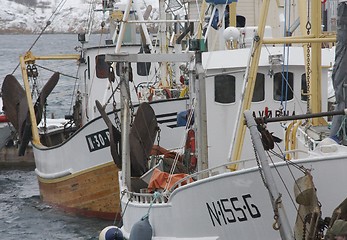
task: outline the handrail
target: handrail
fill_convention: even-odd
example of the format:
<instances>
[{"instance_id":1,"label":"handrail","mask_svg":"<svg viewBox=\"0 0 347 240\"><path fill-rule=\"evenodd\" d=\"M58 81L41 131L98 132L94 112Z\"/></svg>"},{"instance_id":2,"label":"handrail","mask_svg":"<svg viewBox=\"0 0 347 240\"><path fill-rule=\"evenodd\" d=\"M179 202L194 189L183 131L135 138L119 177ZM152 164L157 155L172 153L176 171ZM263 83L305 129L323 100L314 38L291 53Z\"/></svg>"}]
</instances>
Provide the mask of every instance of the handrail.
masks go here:
<instances>
[{"instance_id":1,"label":"handrail","mask_svg":"<svg viewBox=\"0 0 347 240\"><path fill-rule=\"evenodd\" d=\"M163 192L163 194L161 194L159 198L154 199L153 197L154 193L143 192L139 192L141 193L129 191L126 189L123 191L129 196L127 197L140 203L144 203L148 204L153 202L159 204L164 203L167 201L167 197L171 194L172 191L178 187L181 187L183 182L185 182L188 184L193 182L195 181L190 181L195 178L196 178L200 175L202 175L208 173L209 177L213 175L215 175L214 174L213 170L230 165L230 162L226 162L226 163L207 169L188 175L175 183L168 191ZM235 163L241 163L245 162L254 161L254 159L241 159L243 160L239 160Z\"/></svg>"}]
</instances>

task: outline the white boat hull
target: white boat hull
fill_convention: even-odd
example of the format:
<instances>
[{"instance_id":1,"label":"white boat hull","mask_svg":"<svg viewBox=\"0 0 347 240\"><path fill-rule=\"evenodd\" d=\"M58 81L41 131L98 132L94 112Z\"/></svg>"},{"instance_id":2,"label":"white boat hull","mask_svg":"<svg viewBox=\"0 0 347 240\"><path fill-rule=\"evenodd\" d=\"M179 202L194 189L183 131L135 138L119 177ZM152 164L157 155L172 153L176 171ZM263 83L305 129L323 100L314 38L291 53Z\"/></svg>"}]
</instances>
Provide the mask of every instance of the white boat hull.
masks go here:
<instances>
[{"instance_id":1,"label":"white boat hull","mask_svg":"<svg viewBox=\"0 0 347 240\"><path fill-rule=\"evenodd\" d=\"M149 212L149 218L153 231L153 239L196 239L206 237L210 239L280 239L279 231L273 230L274 218L274 212L269 200L269 195L257 167L232 172L224 173L188 184L173 191L166 203L154 203ZM317 189L318 200L322 205L322 217L330 217L333 211L347 196L347 190L344 190L347 177L344 172L347 155L346 147L336 145L339 149L336 153L322 154L318 157L292 162L311 170L313 180ZM276 170L272 165L272 171L282 197L282 201L290 223L294 227L296 216L296 209L293 202L294 196L289 196L287 189L292 194L294 183L293 176L298 177L303 176L302 172L289 163L276 163ZM132 226L148 212L150 205L134 201L129 201L129 198L124 196L122 200L122 206L124 213L122 232L128 238ZM333 181L335 186L330 186ZM281 173L279 178L277 172Z\"/></svg>"}]
</instances>

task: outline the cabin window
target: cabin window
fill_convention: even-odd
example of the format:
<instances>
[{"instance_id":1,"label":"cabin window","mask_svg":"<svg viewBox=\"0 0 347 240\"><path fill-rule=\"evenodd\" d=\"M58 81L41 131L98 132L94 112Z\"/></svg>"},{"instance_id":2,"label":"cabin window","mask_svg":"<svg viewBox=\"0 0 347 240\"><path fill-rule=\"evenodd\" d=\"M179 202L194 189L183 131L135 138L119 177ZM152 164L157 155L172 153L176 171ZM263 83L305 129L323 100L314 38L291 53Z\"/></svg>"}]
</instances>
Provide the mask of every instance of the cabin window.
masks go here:
<instances>
[{"instance_id":1,"label":"cabin window","mask_svg":"<svg viewBox=\"0 0 347 240\"><path fill-rule=\"evenodd\" d=\"M301 100L306 101L307 101L307 88L306 73L304 73L303 75L302 73L301 80Z\"/></svg>"},{"instance_id":2,"label":"cabin window","mask_svg":"<svg viewBox=\"0 0 347 240\"><path fill-rule=\"evenodd\" d=\"M289 72L284 72L286 73L278 72L280 73L275 73L273 79L273 94L274 100L280 101L284 101L293 99L293 88L294 90L293 81L293 73ZM286 79L287 75L289 77ZM282 84L283 82L283 86L282 88Z\"/></svg>"},{"instance_id":3,"label":"cabin window","mask_svg":"<svg viewBox=\"0 0 347 240\"><path fill-rule=\"evenodd\" d=\"M151 62L138 62L137 65L137 75L142 76L149 76L149 74L151 66ZM151 52L148 45L144 45L146 46L141 46L139 53L140 54L144 53L148 54L152 53Z\"/></svg>"},{"instance_id":4,"label":"cabin window","mask_svg":"<svg viewBox=\"0 0 347 240\"><path fill-rule=\"evenodd\" d=\"M95 57L96 67L96 76L99 78L107 78L111 76L112 71L110 71L111 64L106 62L105 61L105 55L99 55Z\"/></svg>"},{"instance_id":5,"label":"cabin window","mask_svg":"<svg viewBox=\"0 0 347 240\"><path fill-rule=\"evenodd\" d=\"M214 85L215 83L215 102L222 103L231 103L235 102L235 77L231 75L217 75L219 76L215 76Z\"/></svg>"},{"instance_id":6,"label":"cabin window","mask_svg":"<svg viewBox=\"0 0 347 240\"><path fill-rule=\"evenodd\" d=\"M120 64L118 61L116 64L116 75L119 76L120 76Z\"/></svg>"},{"instance_id":7,"label":"cabin window","mask_svg":"<svg viewBox=\"0 0 347 240\"><path fill-rule=\"evenodd\" d=\"M137 65L137 74L140 76L149 76L149 75L151 64L150 62L138 62Z\"/></svg>"},{"instance_id":8,"label":"cabin window","mask_svg":"<svg viewBox=\"0 0 347 240\"><path fill-rule=\"evenodd\" d=\"M257 75L254 90L253 95L252 102L259 102L264 100L265 98L265 75L260 73L257 73Z\"/></svg>"}]
</instances>

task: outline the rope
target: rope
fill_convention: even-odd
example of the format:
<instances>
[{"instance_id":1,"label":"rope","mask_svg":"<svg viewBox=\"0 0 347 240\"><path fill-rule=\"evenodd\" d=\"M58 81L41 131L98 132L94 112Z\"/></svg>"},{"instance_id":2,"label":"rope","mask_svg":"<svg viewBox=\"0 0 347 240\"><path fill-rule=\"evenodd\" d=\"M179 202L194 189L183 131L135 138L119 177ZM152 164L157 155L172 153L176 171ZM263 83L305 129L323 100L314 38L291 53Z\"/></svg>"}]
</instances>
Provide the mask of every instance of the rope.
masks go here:
<instances>
[{"instance_id":1,"label":"rope","mask_svg":"<svg viewBox=\"0 0 347 240\"><path fill-rule=\"evenodd\" d=\"M73 90L71 96L72 96L71 99L69 111L69 115L71 113L73 104L73 97L76 89L78 77L77 78L78 72L78 71L77 69L76 76L68 75L70 74L65 74L61 72L59 72L61 76L63 76L74 79L75 81ZM57 72L54 70L49 68L36 64L36 66L42 69L52 72Z\"/></svg>"},{"instance_id":2,"label":"rope","mask_svg":"<svg viewBox=\"0 0 347 240\"><path fill-rule=\"evenodd\" d=\"M150 205L148 209L148 212L140 219L143 220L147 218L149 218L149 214L154 202L155 202L157 198L158 200L161 195L162 197L162 194L161 193L156 191L156 192L153 193L153 197L151 201Z\"/></svg>"},{"instance_id":3,"label":"rope","mask_svg":"<svg viewBox=\"0 0 347 240\"><path fill-rule=\"evenodd\" d=\"M189 113L186 125L185 127L186 133L184 136L183 141L181 144L182 148L180 148L181 153L182 153L184 144L186 141L188 133L189 128L191 125L194 114L196 103L196 101L193 102L191 110ZM167 190L168 190L169 186L170 185L172 180L172 176L176 167L179 157L179 152L176 152L174 161L169 173L169 177L167 181L164 189Z\"/></svg>"},{"instance_id":4,"label":"rope","mask_svg":"<svg viewBox=\"0 0 347 240\"><path fill-rule=\"evenodd\" d=\"M305 173L307 170L308 169L304 169L304 167L297 164L291 161L287 161L285 160L285 156L277 143L276 144L278 148L281 152L281 154L277 153L273 151L268 151L267 153L269 158L273 165L275 169L277 174L286 190L286 191L290 198L292 204L296 210L297 212L298 210L298 208L296 204L295 203L294 199L291 194L284 180L281 176L272 158L269 153L271 153L273 154L280 159L284 160L291 176L295 183L296 185L295 177L291 168L290 167L290 166L294 167L298 170L305 174ZM301 221L303 221L303 217L301 215L297 215L300 217Z\"/></svg>"},{"instance_id":5,"label":"rope","mask_svg":"<svg viewBox=\"0 0 347 240\"><path fill-rule=\"evenodd\" d=\"M124 216L126 210L129 203L132 199L133 198L133 194L130 193L130 197L129 197L127 202L124 208L124 212L123 210L120 215L121 220L123 220L123 216ZM126 193L126 192L124 189L121 193L122 195L120 201L121 204L121 201ZM117 217L117 216L116 214L114 221L114 225L115 225ZM122 227L120 225L122 221L120 221L118 227Z\"/></svg>"},{"instance_id":6,"label":"rope","mask_svg":"<svg viewBox=\"0 0 347 240\"><path fill-rule=\"evenodd\" d=\"M57 72L54 70L49 68L36 64L35 64L36 66L48 71L53 72ZM60 74L60 75L74 79L78 79L79 78L71 75L70 75L59 72Z\"/></svg>"}]
</instances>

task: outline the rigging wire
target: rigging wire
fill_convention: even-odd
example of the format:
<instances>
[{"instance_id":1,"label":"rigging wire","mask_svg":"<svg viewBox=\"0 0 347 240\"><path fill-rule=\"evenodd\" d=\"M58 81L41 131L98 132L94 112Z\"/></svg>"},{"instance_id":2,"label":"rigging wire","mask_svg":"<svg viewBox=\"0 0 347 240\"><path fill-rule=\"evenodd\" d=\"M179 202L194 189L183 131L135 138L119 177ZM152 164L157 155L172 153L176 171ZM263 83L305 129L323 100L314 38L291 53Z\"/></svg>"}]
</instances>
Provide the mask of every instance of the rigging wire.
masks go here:
<instances>
[{"instance_id":1,"label":"rigging wire","mask_svg":"<svg viewBox=\"0 0 347 240\"><path fill-rule=\"evenodd\" d=\"M57 7L56 8L52 13L52 14L47 21L46 24L37 37L30 47L27 52L31 51L31 49L35 46L37 42L41 37L42 35L45 31L49 25L51 25L52 22L55 18L56 17L56 13L62 9L65 4L67 0L61 0ZM17 70L20 65L20 63L18 63L16 67L14 69L11 74L13 75Z\"/></svg>"},{"instance_id":2,"label":"rigging wire","mask_svg":"<svg viewBox=\"0 0 347 240\"><path fill-rule=\"evenodd\" d=\"M301 109L298 109L302 112L304 112L304 110L301 105L300 103L301 101L299 97L300 96L297 96L294 90L290 84L289 83L288 78L285 78L284 73L283 75L283 71L282 73L281 71L282 79L283 77L286 82L287 87L288 85L289 90L291 90L293 94L293 96L296 101L296 103L297 103L299 104L294 106L298 106ZM265 48L268 54L271 55L271 53L267 45L265 44L262 45L265 47ZM275 67L279 69L279 67L275 65L272 67Z\"/></svg>"},{"instance_id":3,"label":"rigging wire","mask_svg":"<svg viewBox=\"0 0 347 240\"><path fill-rule=\"evenodd\" d=\"M297 211L297 208L295 204L295 202L290 191L289 190L287 185L281 175L273 160L273 159L269 153L268 151L267 153L268 157L273 165L275 170L283 185L286 191L289 196L289 198L290 198L293 205L296 209ZM294 180L296 179L294 178L293 178Z\"/></svg>"},{"instance_id":4,"label":"rigging wire","mask_svg":"<svg viewBox=\"0 0 347 240\"><path fill-rule=\"evenodd\" d=\"M299 210L291 193L287 185L281 175L272 158L268 152L267 151L268 157L273 165L275 170L281 181L289 197L292 204L296 211L297 213ZM285 165L288 166L289 171L295 184L299 187L296 182L295 179L294 175L290 168L288 164ZM303 223L304 222L304 218L299 213L298 215ZM287 161L285 162L289 162L291 161Z\"/></svg>"},{"instance_id":5,"label":"rigging wire","mask_svg":"<svg viewBox=\"0 0 347 240\"><path fill-rule=\"evenodd\" d=\"M289 160L286 160L284 156L285 156L278 143L276 143L277 148L278 148L281 153L280 154L276 152L273 150L267 151L268 157L272 163L282 183L286 190L286 191L290 198L293 205L297 212L298 212L298 209L288 188L286 184L280 174L278 169L275 164L269 152L273 154L280 159L281 159L285 162L289 172L291 176L294 181L294 183L300 190L300 187L295 180L295 177L293 172L291 168L289 167L291 166L295 167L298 170L305 174L308 170L301 165L301 166ZM304 221L304 220L303 216L299 215L300 218L303 223Z\"/></svg>"},{"instance_id":6,"label":"rigging wire","mask_svg":"<svg viewBox=\"0 0 347 240\"><path fill-rule=\"evenodd\" d=\"M54 73L55 72L56 72L55 70L48 68L38 64L35 64L36 66L43 69ZM60 75L74 79L78 79L79 78L68 74L65 74L60 72L59 71Z\"/></svg>"},{"instance_id":7,"label":"rigging wire","mask_svg":"<svg viewBox=\"0 0 347 240\"><path fill-rule=\"evenodd\" d=\"M283 49L284 61L282 67L282 76L281 95L281 106L284 110L285 113L287 106L288 93L288 89L289 83L284 79L288 80L289 74L288 70L289 66L289 44L283 44ZM284 32L283 34L285 38L288 34L287 28L288 29L290 29L290 15L291 7L290 9L291 3L287 4L287 0L285 3L284 10L285 15L284 20ZM287 25L287 18L288 20L288 28ZM287 83L284 85L285 81ZM284 76L285 73L285 78Z\"/></svg>"},{"instance_id":8,"label":"rigging wire","mask_svg":"<svg viewBox=\"0 0 347 240\"><path fill-rule=\"evenodd\" d=\"M196 105L197 103L198 102L194 101L191 107L191 110L188 115L187 122L185 128L185 133L180 146L182 146L179 151L183 151L184 146L187 139L188 132L189 128L192 123ZM165 191L169 191L171 189L168 189L172 180L173 174L179 159L179 153L181 152L176 152L174 160L169 173L169 177L167 181L166 180Z\"/></svg>"},{"instance_id":9,"label":"rigging wire","mask_svg":"<svg viewBox=\"0 0 347 240\"><path fill-rule=\"evenodd\" d=\"M92 0L94 1L91 1L89 5L88 12L87 17L88 15L87 21L85 21L85 23L84 27L86 30L86 31L88 34L89 35L93 25L94 17L94 10L96 2L96 0Z\"/></svg>"}]
</instances>

